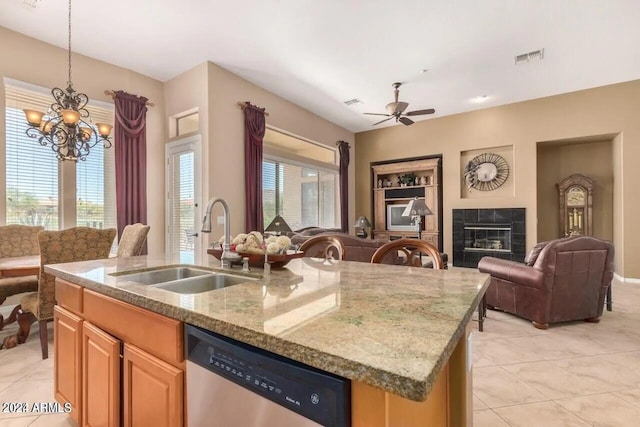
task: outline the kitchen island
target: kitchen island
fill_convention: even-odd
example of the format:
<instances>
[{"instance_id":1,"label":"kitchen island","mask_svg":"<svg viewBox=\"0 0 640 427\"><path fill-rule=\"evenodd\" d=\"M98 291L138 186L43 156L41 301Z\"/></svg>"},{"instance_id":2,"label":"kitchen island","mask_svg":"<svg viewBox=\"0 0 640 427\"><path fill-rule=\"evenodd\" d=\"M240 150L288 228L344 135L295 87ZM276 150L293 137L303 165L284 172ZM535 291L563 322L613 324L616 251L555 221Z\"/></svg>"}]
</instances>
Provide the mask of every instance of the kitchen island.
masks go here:
<instances>
[{"instance_id":1,"label":"kitchen island","mask_svg":"<svg viewBox=\"0 0 640 427\"><path fill-rule=\"evenodd\" d=\"M307 258L292 260L283 270L273 270L267 276L258 268L246 274L247 281L226 288L195 294L182 294L126 280L128 274L174 265L169 258L142 256L44 266L46 272L57 276L56 291L57 307L54 332L56 363L56 399L72 402L76 419L84 420L92 414L116 420L122 410L126 426L133 411L126 409L135 395L126 372L137 372L135 363L157 357L157 365L163 368L161 376L175 389L169 397L175 399L169 425L182 425L185 419L184 408L184 363L183 322L199 327L351 380L352 426L415 425L469 425L471 417L471 368L469 349L470 320L488 285L489 276L470 269L435 270L353 262L322 262ZM99 381L107 391L101 394L87 381L101 361L116 370L121 344L109 342L111 353L102 350L91 352L99 342L98 338L119 340L124 347L123 402L119 404L120 383L115 373ZM92 392L96 396L109 395L114 402L99 401L106 407L91 411ZM214 259L205 268L220 271ZM139 413L151 403L137 403ZM235 268L229 273L242 275L239 268Z\"/></svg>"}]
</instances>

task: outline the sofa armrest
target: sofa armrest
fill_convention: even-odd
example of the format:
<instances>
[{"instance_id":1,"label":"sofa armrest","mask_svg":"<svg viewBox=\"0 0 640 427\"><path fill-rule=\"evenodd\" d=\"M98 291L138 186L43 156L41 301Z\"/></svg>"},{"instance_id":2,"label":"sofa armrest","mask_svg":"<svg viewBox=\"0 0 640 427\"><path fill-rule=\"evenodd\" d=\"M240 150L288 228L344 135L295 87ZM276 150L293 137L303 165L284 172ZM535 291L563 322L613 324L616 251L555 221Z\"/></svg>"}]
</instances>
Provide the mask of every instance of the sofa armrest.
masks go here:
<instances>
[{"instance_id":1,"label":"sofa armrest","mask_svg":"<svg viewBox=\"0 0 640 427\"><path fill-rule=\"evenodd\" d=\"M491 276L533 288L542 289L544 286L544 274L540 271L534 268L521 263L492 257L483 257L478 264L478 269L480 272L489 273Z\"/></svg>"}]
</instances>

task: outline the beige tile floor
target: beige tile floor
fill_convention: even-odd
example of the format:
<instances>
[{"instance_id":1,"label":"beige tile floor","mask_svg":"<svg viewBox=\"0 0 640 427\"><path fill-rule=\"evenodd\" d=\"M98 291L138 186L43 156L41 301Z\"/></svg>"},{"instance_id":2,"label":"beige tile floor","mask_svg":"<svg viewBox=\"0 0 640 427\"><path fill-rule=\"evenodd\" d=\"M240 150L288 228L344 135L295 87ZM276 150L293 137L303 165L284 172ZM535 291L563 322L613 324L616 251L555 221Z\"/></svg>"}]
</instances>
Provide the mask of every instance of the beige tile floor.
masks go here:
<instances>
[{"instance_id":1,"label":"beige tile floor","mask_svg":"<svg viewBox=\"0 0 640 427\"><path fill-rule=\"evenodd\" d=\"M605 312L599 324L576 322L554 326L545 331L534 329L529 322L501 312L489 311L484 333L475 332L473 337L474 381L474 427L528 426L534 427L575 426L588 426L635 427L640 425L640 285L614 283L614 312ZM51 324L49 324L50 338L50 359L41 360L37 326L27 343L11 350L0 350L0 402L53 402L52 343ZM65 414L10 414L0 412L0 427L52 427L75 426ZM0 309L5 316L17 299L13 296ZM15 329L0 330L1 338Z\"/></svg>"},{"instance_id":2,"label":"beige tile floor","mask_svg":"<svg viewBox=\"0 0 640 427\"><path fill-rule=\"evenodd\" d=\"M489 310L484 333L475 332L473 337L474 427L522 426L541 427L567 426L632 427L640 426L640 284L613 283L613 312L604 312L599 324L575 322L551 326L547 331L536 330L529 322L511 315Z\"/></svg>"}]
</instances>

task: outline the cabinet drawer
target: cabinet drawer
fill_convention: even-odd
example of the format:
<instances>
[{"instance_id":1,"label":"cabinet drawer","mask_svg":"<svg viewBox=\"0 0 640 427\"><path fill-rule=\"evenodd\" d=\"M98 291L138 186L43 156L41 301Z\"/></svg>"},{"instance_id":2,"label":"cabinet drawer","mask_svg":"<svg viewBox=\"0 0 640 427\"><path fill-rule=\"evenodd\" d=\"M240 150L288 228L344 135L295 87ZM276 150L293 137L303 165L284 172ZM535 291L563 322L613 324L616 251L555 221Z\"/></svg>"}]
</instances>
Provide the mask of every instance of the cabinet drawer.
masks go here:
<instances>
[{"instance_id":1,"label":"cabinet drawer","mask_svg":"<svg viewBox=\"0 0 640 427\"><path fill-rule=\"evenodd\" d=\"M183 326L182 322L175 320L94 292L90 290L84 289L84 315L86 319L107 332L127 343L131 343L140 348L179 368L184 368L184 349Z\"/></svg>"},{"instance_id":2,"label":"cabinet drawer","mask_svg":"<svg viewBox=\"0 0 640 427\"><path fill-rule=\"evenodd\" d=\"M57 304L76 314L82 314L83 310L83 296L82 287L61 279L57 278L55 280L55 297Z\"/></svg>"}]
</instances>

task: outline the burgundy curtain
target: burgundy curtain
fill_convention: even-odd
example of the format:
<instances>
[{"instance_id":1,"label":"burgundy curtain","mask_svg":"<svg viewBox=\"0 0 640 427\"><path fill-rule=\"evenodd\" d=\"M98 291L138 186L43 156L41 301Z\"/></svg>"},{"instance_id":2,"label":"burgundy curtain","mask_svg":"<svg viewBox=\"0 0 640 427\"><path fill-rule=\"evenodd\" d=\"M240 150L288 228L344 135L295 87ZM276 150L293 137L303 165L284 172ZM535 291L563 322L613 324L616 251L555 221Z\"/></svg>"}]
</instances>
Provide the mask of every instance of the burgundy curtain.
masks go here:
<instances>
[{"instance_id":1,"label":"burgundy curtain","mask_svg":"<svg viewBox=\"0 0 640 427\"><path fill-rule=\"evenodd\" d=\"M114 144L115 156L117 223L118 235L121 236L124 228L127 224L142 223L147 224L146 179L146 106L147 98L126 93L122 91L115 91L115 139ZM146 242L141 253L147 254Z\"/></svg>"},{"instance_id":2,"label":"burgundy curtain","mask_svg":"<svg viewBox=\"0 0 640 427\"><path fill-rule=\"evenodd\" d=\"M262 232L264 228L263 217L262 180L263 139L265 132L265 116L264 109L259 108L246 101L244 110L245 122L245 204L246 208L245 225L246 233L255 230Z\"/></svg>"},{"instance_id":3,"label":"burgundy curtain","mask_svg":"<svg viewBox=\"0 0 640 427\"><path fill-rule=\"evenodd\" d=\"M340 196L341 229L343 233L348 233L349 228L348 207L348 168L350 161L350 154L349 149L350 147L348 143L344 141L339 141L337 142L340 157L339 166Z\"/></svg>"}]
</instances>

